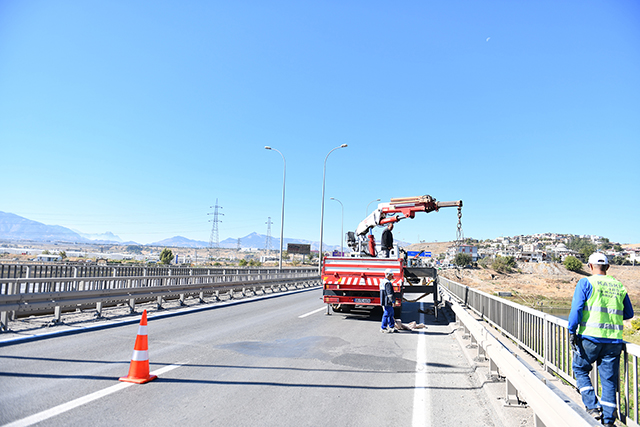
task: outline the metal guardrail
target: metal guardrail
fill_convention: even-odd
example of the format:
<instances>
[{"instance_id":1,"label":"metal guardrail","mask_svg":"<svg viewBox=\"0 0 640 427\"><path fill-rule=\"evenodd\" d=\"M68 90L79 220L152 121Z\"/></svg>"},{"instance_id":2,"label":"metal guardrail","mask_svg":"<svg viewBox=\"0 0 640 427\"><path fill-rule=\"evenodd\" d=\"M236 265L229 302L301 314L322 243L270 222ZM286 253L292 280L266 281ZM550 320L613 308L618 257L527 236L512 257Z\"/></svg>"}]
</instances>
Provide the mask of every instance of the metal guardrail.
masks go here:
<instances>
[{"instance_id":1,"label":"metal guardrail","mask_svg":"<svg viewBox=\"0 0 640 427\"><path fill-rule=\"evenodd\" d=\"M243 295L246 288L261 288L303 284L303 286L319 284L317 269L299 269L288 269L281 272L276 269L209 269L208 274L196 274L208 269L181 269L178 273L173 269L167 269L164 275L149 275L121 276L117 270L112 270L110 276L89 277L0 278L0 330L7 330L9 322L18 316L36 313L49 313L53 310L55 320L60 321L61 309L89 308L94 307L100 317L103 304L127 303L132 312L136 302L156 300L160 307L164 298L179 298L182 302L186 296L198 295L201 302L206 295L217 295L221 292L242 291Z\"/></svg>"},{"instance_id":2,"label":"metal guardrail","mask_svg":"<svg viewBox=\"0 0 640 427\"><path fill-rule=\"evenodd\" d=\"M446 289L460 301L538 360L546 370L560 377L575 387L576 383L572 370L572 353L569 342L568 321L488 294L439 276L440 287ZM638 376L640 372L638 368L638 361L640 357L640 346L627 342L621 358L621 375L618 396L619 419L628 425L638 427ZM597 369L592 369L593 383L598 384Z\"/></svg>"}]
</instances>

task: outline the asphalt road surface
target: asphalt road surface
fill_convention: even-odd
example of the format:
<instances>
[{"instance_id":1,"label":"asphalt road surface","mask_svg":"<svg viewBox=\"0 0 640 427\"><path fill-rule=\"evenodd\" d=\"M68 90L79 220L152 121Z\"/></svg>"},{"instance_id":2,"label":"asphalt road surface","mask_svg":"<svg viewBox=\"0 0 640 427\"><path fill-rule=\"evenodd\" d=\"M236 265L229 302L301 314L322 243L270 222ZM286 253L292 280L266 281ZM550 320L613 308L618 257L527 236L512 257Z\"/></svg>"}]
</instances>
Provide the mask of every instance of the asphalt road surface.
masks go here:
<instances>
[{"instance_id":1,"label":"asphalt road surface","mask_svg":"<svg viewBox=\"0 0 640 427\"><path fill-rule=\"evenodd\" d=\"M114 426L200 426L492 426L500 424L470 365L444 316L437 319L430 313L431 303L411 303L403 307L403 321L424 322L428 327L421 332L380 333L380 311L326 314L319 288L278 297L163 318L149 318L148 329L150 371L159 375L157 380L141 385L119 382L118 378L127 375L138 325L134 324L0 347L0 424L52 426L71 425Z\"/></svg>"}]
</instances>

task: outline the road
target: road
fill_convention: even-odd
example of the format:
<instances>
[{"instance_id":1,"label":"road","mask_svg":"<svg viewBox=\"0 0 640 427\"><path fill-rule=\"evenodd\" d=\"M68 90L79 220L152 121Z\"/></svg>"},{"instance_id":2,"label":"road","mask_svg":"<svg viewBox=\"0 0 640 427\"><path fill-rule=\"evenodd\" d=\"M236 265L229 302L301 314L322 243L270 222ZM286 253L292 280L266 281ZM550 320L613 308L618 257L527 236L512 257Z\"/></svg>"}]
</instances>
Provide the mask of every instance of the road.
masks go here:
<instances>
[{"instance_id":1,"label":"road","mask_svg":"<svg viewBox=\"0 0 640 427\"><path fill-rule=\"evenodd\" d=\"M400 426L492 426L500 424L470 365L444 316L437 319L429 313L430 303L411 303L403 309L403 321L424 321L427 330L387 334L379 333L380 314L364 312L326 315L319 288L288 295L169 317L149 319L148 333L151 372L160 372L157 380L141 385L119 382L118 378L127 374L138 326L134 324L0 347L0 424L29 425L38 420L38 426L60 426L80 423L95 426L132 425L325 426L395 425Z\"/></svg>"}]
</instances>

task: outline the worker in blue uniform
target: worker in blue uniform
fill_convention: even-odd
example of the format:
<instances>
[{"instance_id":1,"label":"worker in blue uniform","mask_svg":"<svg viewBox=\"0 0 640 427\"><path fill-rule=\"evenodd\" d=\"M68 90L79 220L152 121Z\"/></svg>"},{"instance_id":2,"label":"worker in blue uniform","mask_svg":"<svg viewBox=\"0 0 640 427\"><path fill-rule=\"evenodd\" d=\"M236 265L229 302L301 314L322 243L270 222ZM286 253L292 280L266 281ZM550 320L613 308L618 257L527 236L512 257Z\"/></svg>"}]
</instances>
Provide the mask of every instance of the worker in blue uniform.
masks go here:
<instances>
[{"instance_id":1,"label":"worker in blue uniform","mask_svg":"<svg viewBox=\"0 0 640 427\"><path fill-rule=\"evenodd\" d=\"M393 277L393 273L391 269L385 269L385 279L380 282L380 303L384 310L382 319L381 332L396 332L397 328L395 327L394 310L393 306L394 298L394 292L392 283Z\"/></svg>"},{"instance_id":2,"label":"worker in blue uniform","mask_svg":"<svg viewBox=\"0 0 640 427\"><path fill-rule=\"evenodd\" d=\"M607 257L601 253L593 253L588 260L588 265L592 275L579 280L574 293L571 310L568 321L568 327L573 354L573 368L578 388L587 411L606 426L614 426L617 412L616 389L619 379L619 371L620 357L624 344L622 337L623 327L623 320L633 318L634 312L628 294L621 282L606 274L609 264ZM589 374L595 361L601 378L602 393L598 402Z\"/></svg>"}]
</instances>

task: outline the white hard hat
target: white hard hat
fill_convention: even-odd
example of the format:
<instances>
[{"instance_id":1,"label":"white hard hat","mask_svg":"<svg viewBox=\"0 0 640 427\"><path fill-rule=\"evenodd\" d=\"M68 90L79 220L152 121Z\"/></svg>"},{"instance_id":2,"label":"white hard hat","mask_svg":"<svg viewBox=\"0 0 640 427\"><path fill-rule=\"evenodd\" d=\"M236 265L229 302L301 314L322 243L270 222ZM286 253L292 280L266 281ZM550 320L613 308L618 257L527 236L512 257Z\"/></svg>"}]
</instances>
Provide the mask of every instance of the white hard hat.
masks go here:
<instances>
[{"instance_id":1,"label":"white hard hat","mask_svg":"<svg viewBox=\"0 0 640 427\"><path fill-rule=\"evenodd\" d=\"M604 254L599 252L594 252L596 253L591 254L588 259L588 264L597 265L607 265L609 264L608 259Z\"/></svg>"},{"instance_id":2,"label":"white hard hat","mask_svg":"<svg viewBox=\"0 0 640 427\"><path fill-rule=\"evenodd\" d=\"M393 271L390 269L386 269L385 272L385 276L389 275L393 275Z\"/></svg>"}]
</instances>

